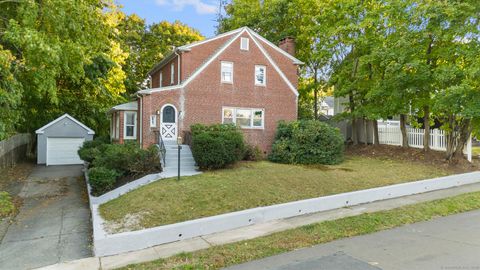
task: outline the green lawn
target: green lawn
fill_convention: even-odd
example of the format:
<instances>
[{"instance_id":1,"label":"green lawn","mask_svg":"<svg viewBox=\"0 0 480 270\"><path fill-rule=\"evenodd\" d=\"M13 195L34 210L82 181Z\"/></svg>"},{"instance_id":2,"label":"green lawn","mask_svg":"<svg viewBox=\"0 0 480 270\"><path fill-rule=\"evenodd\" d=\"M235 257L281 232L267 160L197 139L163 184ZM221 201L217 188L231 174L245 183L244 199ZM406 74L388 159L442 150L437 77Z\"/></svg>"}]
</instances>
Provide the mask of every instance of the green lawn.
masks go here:
<instances>
[{"instance_id":1,"label":"green lawn","mask_svg":"<svg viewBox=\"0 0 480 270\"><path fill-rule=\"evenodd\" d=\"M318 223L280 232L259 238L214 247L194 252L181 254L168 258L140 264L127 266L121 269L137 270L184 269L217 269L258 259L294 250L332 241L337 239L371 233L400 226L406 224L428 220L434 218L468 211L480 208L480 192L476 192L445 199L411 205L387 211L383 211Z\"/></svg>"},{"instance_id":2,"label":"green lawn","mask_svg":"<svg viewBox=\"0 0 480 270\"><path fill-rule=\"evenodd\" d=\"M209 172L197 176L183 177L179 183L174 179L165 179L140 188L100 206L100 213L107 222L107 227L110 232L126 231L168 224L240 210L345 192L436 177L449 174L448 170L436 168L426 165L396 160L358 157L349 157L342 165L328 166L299 166L278 164L265 161L259 162L241 162L235 168Z\"/></svg>"}]
</instances>

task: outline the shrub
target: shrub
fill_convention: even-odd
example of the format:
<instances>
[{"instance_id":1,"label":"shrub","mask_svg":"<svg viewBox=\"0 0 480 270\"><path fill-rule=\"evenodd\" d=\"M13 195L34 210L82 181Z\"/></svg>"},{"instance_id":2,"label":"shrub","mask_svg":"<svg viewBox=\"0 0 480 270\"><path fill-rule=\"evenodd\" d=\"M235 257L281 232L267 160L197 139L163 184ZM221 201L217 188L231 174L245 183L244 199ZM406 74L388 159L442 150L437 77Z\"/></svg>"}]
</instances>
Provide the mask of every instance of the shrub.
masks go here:
<instances>
[{"instance_id":1,"label":"shrub","mask_svg":"<svg viewBox=\"0 0 480 270\"><path fill-rule=\"evenodd\" d=\"M99 195L104 193L110 190L115 186L116 180L119 175L117 171L103 167L94 167L89 169L88 174L89 182L92 189L92 195Z\"/></svg>"},{"instance_id":2,"label":"shrub","mask_svg":"<svg viewBox=\"0 0 480 270\"><path fill-rule=\"evenodd\" d=\"M137 148L132 154L132 156L127 165L127 169L129 173L138 174L161 171L160 159L157 146L153 145L148 148L149 149L143 150L145 149Z\"/></svg>"},{"instance_id":3,"label":"shrub","mask_svg":"<svg viewBox=\"0 0 480 270\"><path fill-rule=\"evenodd\" d=\"M103 137L98 137L91 141L85 141L78 151L79 157L83 160L90 163L98 156L101 154L105 144L108 144L108 140Z\"/></svg>"},{"instance_id":4,"label":"shrub","mask_svg":"<svg viewBox=\"0 0 480 270\"><path fill-rule=\"evenodd\" d=\"M95 158L92 163L93 167L104 167L118 172L123 175L131 174L131 175L148 173L154 171L160 171L161 169L158 153L156 146L152 146L147 150L140 148L138 144L130 142L123 144L112 144L106 145L100 155Z\"/></svg>"},{"instance_id":5,"label":"shrub","mask_svg":"<svg viewBox=\"0 0 480 270\"><path fill-rule=\"evenodd\" d=\"M264 157L262 152L258 146L255 146L247 144L245 146L245 150L243 160L252 161L258 161L263 159L263 157Z\"/></svg>"},{"instance_id":6,"label":"shrub","mask_svg":"<svg viewBox=\"0 0 480 270\"><path fill-rule=\"evenodd\" d=\"M244 148L243 134L233 125L225 124L220 124L207 126L198 124L191 126L192 138L192 153L196 162L201 169L218 169L234 163L242 159L245 151Z\"/></svg>"},{"instance_id":7,"label":"shrub","mask_svg":"<svg viewBox=\"0 0 480 270\"><path fill-rule=\"evenodd\" d=\"M8 193L4 191L0 191L0 218L6 217L12 214L15 210L15 206L9 193Z\"/></svg>"},{"instance_id":8,"label":"shrub","mask_svg":"<svg viewBox=\"0 0 480 270\"><path fill-rule=\"evenodd\" d=\"M269 159L274 162L304 164L337 164L343 161L344 143L343 137L337 129L325 123L313 120L307 120L303 121L296 121L288 123L284 122L279 123L275 139Z\"/></svg>"}]
</instances>

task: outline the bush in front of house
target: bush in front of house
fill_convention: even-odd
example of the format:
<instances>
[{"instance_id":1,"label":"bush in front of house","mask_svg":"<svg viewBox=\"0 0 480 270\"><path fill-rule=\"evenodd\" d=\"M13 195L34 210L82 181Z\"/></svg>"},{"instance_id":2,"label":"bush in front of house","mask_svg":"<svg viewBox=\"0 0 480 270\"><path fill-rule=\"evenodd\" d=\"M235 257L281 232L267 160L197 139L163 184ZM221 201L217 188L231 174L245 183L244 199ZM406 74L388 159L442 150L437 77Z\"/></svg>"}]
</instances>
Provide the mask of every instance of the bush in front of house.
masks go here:
<instances>
[{"instance_id":1,"label":"bush in front of house","mask_svg":"<svg viewBox=\"0 0 480 270\"><path fill-rule=\"evenodd\" d=\"M229 124L224 124L206 125L196 124L191 126L192 140L192 154L198 166L202 169L208 169L206 170L223 168L240 160L244 157L245 148L243 134L238 130L236 126Z\"/></svg>"},{"instance_id":2,"label":"bush in front of house","mask_svg":"<svg viewBox=\"0 0 480 270\"><path fill-rule=\"evenodd\" d=\"M268 159L274 162L296 164L337 164L343 161L344 153L344 140L338 129L320 121L310 120L301 120L290 122L280 122L278 126L274 144Z\"/></svg>"},{"instance_id":3,"label":"bush in front of house","mask_svg":"<svg viewBox=\"0 0 480 270\"><path fill-rule=\"evenodd\" d=\"M103 137L98 137L93 140L89 141L85 141L78 151L78 154L81 159L87 162L91 163L96 157L100 155L103 150L104 146L110 143Z\"/></svg>"},{"instance_id":4,"label":"bush in front of house","mask_svg":"<svg viewBox=\"0 0 480 270\"><path fill-rule=\"evenodd\" d=\"M264 156L261 150L258 146L254 146L246 143L245 148L243 160L250 161L258 161L264 159Z\"/></svg>"},{"instance_id":5,"label":"bush in front of house","mask_svg":"<svg viewBox=\"0 0 480 270\"><path fill-rule=\"evenodd\" d=\"M161 168L158 149L154 144L147 149L143 149L137 144L133 142L127 142L124 144L111 144L102 139L96 139L94 140L85 142L78 152L81 159L89 162L89 182L92 188L92 194L96 195L100 195L114 188L119 183L128 182L133 178L154 172L161 172ZM90 177L90 170L93 170L93 177Z\"/></svg>"},{"instance_id":6,"label":"bush in front of house","mask_svg":"<svg viewBox=\"0 0 480 270\"><path fill-rule=\"evenodd\" d=\"M119 174L116 170L103 167L93 167L88 170L88 177L89 183L92 189L92 194L96 196L100 195L111 190L115 185L117 178Z\"/></svg>"}]
</instances>

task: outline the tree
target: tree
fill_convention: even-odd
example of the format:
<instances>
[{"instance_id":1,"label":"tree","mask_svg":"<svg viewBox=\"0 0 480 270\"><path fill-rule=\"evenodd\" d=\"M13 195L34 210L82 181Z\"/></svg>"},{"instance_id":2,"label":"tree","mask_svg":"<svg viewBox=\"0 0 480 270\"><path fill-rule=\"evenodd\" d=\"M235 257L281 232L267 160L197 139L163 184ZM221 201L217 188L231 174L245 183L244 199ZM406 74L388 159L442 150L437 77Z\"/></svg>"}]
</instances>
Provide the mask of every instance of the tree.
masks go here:
<instances>
[{"instance_id":1,"label":"tree","mask_svg":"<svg viewBox=\"0 0 480 270\"><path fill-rule=\"evenodd\" d=\"M142 86L147 74L153 66L157 63L175 47L181 46L196 41L204 39L204 37L196 30L178 21L171 23L164 21L146 26L145 20L134 14L127 16L124 15L119 26L119 36L122 49L130 54L123 65L123 68L127 74L125 82L126 92L127 96L147 86Z\"/></svg>"},{"instance_id":2,"label":"tree","mask_svg":"<svg viewBox=\"0 0 480 270\"><path fill-rule=\"evenodd\" d=\"M74 115L80 120L100 133L106 133L107 121L104 113L110 106L118 101L123 90L119 85L123 84L124 75L120 65L125 56L121 49L115 44L116 6L107 1L93 0L78 1L70 0L48 0L40 1L27 0L18 2L10 1L0 3L2 15L2 30L0 34L0 44L7 53L10 64L3 65L15 71L9 75L9 90L14 85L16 94L22 98L20 104L9 102L10 106L15 106L18 115L16 127L18 131L31 132L65 112Z\"/></svg>"}]
</instances>

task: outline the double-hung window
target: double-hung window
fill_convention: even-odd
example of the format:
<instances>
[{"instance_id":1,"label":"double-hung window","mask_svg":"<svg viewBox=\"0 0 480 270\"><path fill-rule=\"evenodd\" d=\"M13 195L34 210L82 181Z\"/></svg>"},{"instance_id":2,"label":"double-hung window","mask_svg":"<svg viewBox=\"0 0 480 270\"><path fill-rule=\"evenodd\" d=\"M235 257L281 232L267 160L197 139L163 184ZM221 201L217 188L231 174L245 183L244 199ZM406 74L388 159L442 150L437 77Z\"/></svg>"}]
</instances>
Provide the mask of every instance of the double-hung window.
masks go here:
<instances>
[{"instance_id":1,"label":"double-hung window","mask_svg":"<svg viewBox=\"0 0 480 270\"><path fill-rule=\"evenodd\" d=\"M266 85L266 67L261 65L256 65L255 68L255 85L264 86Z\"/></svg>"},{"instance_id":2,"label":"double-hung window","mask_svg":"<svg viewBox=\"0 0 480 270\"><path fill-rule=\"evenodd\" d=\"M231 62L223 62L222 60L221 65L221 82L224 83L232 83L233 81L233 63Z\"/></svg>"},{"instance_id":3,"label":"double-hung window","mask_svg":"<svg viewBox=\"0 0 480 270\"><path fill-rule=\"evenodd\" d=\"M136 131L137 117L137 113L135 112L124 112L124 139L136 139Z\"/></svg>"},{"instance_id":4,"label":"double-hung window","mask_svg":"<svg viewBox=\"0 0 480 270\"><path fill-rule=\"evenodd\" d=\"M225 107L223 111L222 123L227 124L231 123L236 125L242 128L255 128L262 129L264 126L264 109L243 108L239 108Z\"/></svg>"}]
</instances>

